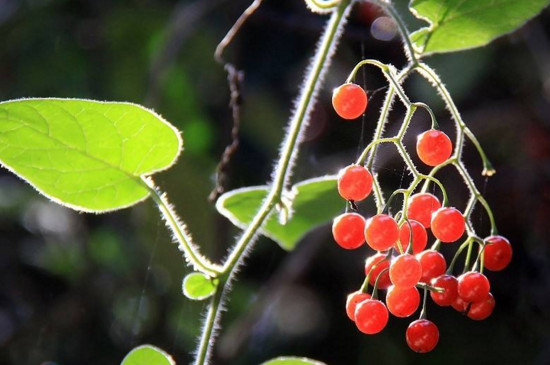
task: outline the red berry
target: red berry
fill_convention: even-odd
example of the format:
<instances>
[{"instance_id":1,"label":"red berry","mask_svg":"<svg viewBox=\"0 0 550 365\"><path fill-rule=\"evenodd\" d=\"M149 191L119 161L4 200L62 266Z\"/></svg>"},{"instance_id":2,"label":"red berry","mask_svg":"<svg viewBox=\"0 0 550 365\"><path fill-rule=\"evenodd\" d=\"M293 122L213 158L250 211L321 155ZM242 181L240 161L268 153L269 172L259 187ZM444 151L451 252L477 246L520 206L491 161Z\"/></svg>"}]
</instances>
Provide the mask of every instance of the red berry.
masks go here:
<instances>
[{"instance_id":1,"label":"red berry","mask_svg":"<svg viewBox=\"0 0 550 365\"><path fill-rule=\"evenodd\" d=\"M433 129L431 129L418 136L416 148L418 156L422 162L429 166L436 166L446 161L451 156L452 150L452 145L451 141L447 135L441 131Z\"/></svg>"},{"instance_id":2,"label":"red berry","mask_svg":"<svg viewBox=\"0 0 550 365\"><path fill-rule=\"evenodd\" d=\"M439 209L441 205L438 199L434 195L427 193L419 193L414 195L410 198L409 203L407 210L407 217L410 219L415 220L421 223L425 228L429 228L431 221L432 213Z\"/></svg>"},{"instance_id":3,"label":"red berry","mask_svg":"<svg viewBox=\"0 0 550 365\"><path fill-rule=\"evenodd\" d=\"M365 265L365 274L367 277L372 268L372 272L369 281L370 285L374 286L377 278L383 270L389 268L390 262L389 260L385 260L387 254L378 253L368 258L367 259ZM385 289L389 287L391 283L389 276L389 272L386 270L380 277L378 284L378 289ZM376 266L373 270L373 268L376 264Z\"/></svg>"},{"instance_id":4,"label":"red berry","mask_svg":"<svg viewBox=\"0 0 550 365\"><path fill-rule=\"evenodd\" d=\"M510 262L512 258L512 247L507 239L501 236L495 235L497 236L491 236L485 239L485 243L483 263L485 268L492 271L498 271L502 270L507 267Z\"/></svg>"},{"instance_id":5,"label":"red berry","mask_svg":"<svg viewBox=\"0 0 550 365\"><path fill-rule=\"evenodd\" d=\"M342 248L349 249L355 249L361 246L364 242L364 235L365 219L360 215L356 213L344 213L333 220L332 231L334 239Z\"/></svg>"},{"instance_id":6,"label":"red berry","mask_svg":"<svg viewBox=\"0 0 550 365\"><path fill-rule=\"evenodd\" d=\"M467 313L468 317L474 320L483 320L490 316L494 309L495 305L495 301L493 296L490 292L487 297L483 300L471 303Z\"/></svg>"},{"instance_id":7,"label":"red berry","mask_svg":"<svg viewBox=\"0 0 550 365\"><path fill-rule=\"evenodd\" d=\"M408 254L403 254L396 257L390 264L389 274L391 282L397 287L406 288L414 287L419 281L422 275L422 268L420 263L415 256Z\"/></svg>"},{"instance_id":8,"label":"red berry","mask_svg":"<svg viewBox=\"0 0 550 365\"><path fill-rule=\"evenodd\" d=\"M352 293L347 296L346 307L346 312L348 317L353 321L355 321L355 312L357 304L363 301L371 298L370 294L358 291Z\"/></svg>"},{"instance_id":9,"label":"red berry","mask_svg":"<svg viewBox=\"0 0 550 365\"><path fill-rule=\"evenodd\" d=\"M465 230L465 220L461 212L454 208L444 208L439 209L432 214L431 225L432 232L434 236L443 242L453 242L459 239L463 234Z\"/></svg>"},{"instance_id":10,"label":"red berry","mask_svg":"<svg viewBox=\"0 0 550 365\"><path fill-rule=\"evenodd\" d=\"M424 353L432 351L438 343L439 337L439 332L437 326L431 321L424 319L420 319L412 322L408 327L406 331L406 340L409 347L414 351L418 353Z\"/></svg>"},{"instance_id":11,"label":"red berry","mask_svg":"<svg viewBox=\"0 0 550 365\"><path fill-rule=\"evenodd\" d=\"M388 321L389 315L386 306L379 300L368 299L358 304L355 311L355 322L358 329L365 334L376 334L383 330Z\"/></svg>"},{"instance_id":12,"label":"red berry","mask_svg":"<svg viewBox=\"0 0 550 365\"><path fill-rule=\"evenodd\" d=\"M462 298L458 295L457 295L453 301L451 305L454 309L460 313L464 314L466 311L468 307L469 303L467 302Z\"/></svg>"},{"instance_id":13,"label":"red berry","mask_svg":"<svg viewBox=\"0 0 550 365\"><path fill-rule=\"evenodd\" d=\"M408 247L410 239L410 231L409 223L412 229L412 233L413 253L415 254L421 252L425 248L427 244L428 238L426 230L422 224L415 220L409 220L410 223L404 222L401 226L399 232L399 239L403 252L407 252ZM398 251L397 243L395 246Z\"/></svg>"},{"instance_id":14,"label":"red berry","mask_svg":"<svg viewBox=\"0 0 550 365\"><path fill-rule=\"evenodd\" d=\"M344 119L349 119L347 120L355 119L362 115L365 111L368 103L367 93L359 85L351 83L346 83L333 90L332 101L333 106L337 114Z\"/></svg>"},{"instance_id":15,"label":"red berry","mask_svg":"<svg viewBox=\"0 0 550 365\"><path fill-rule=\"evenodd\" d=\"M390 313L397 317L403 318L407 317L411 315L418 309L420 302L420 295L416 287L408 288L403 288L394 286L390 286L387 293L386 298L386 304L388 309Z\"/></svg>"},{"instance_id":16,"label":"red berry","mask_svg":"<svg viewBox=\"0 0 550 365\"><path fill-rule=\"evenodd\" d=\"M391 216L384 214L378 214L366 220L365 231L365 238L368 245L375 250L380 251L385 251L392 247L397 241L399 237L399 231L397 223Z\"/></svg>"},{"instance_id":17,"label":"red berry","mask_svg":"<svg viewBox=\"0 0 550 365\"><path fill-rule=\"evenodd\" d=\"M461 275L458 279L458 295L467 302L473 302L480 301L486 298L490 290L490 285L489 281L483 274L476 272L468 272Z\"/></svg>"},{"instance_id":18,"label":"red berry","mask_svg":"<svg viewBox=\"0 0 550 365\"><path fill-rule=\"evenodd\" d=\"M453 304L455 300L458 295L457 286L458 288L458 283L457 279L453 276L444 274L431 280L431 284L432 286L444 289L445 290L441 293L434 291L430 291L430 295L433 301L437 304L441 306L448 306Z\"/></svg>"},{"instance_id":19,"label":"red berry","mask_svg":"<svg viewBox=\"0 0 550 365\"><path fill-rule=\"evenodd\" d=\"M372 189L373 178L370 172L362 166L356 165L350 165L340 171L338 178L338 192L343 199L354 201L360 201L366 198L370 193Z\"/></svg>"},{"instance_id":20,"label":"red berry","mask_svg":"<svg viewBox=\"0 0 550 365\"><path fill-rule=\"evenodd\" d=\"M416 255L422 267L422 276L420 281L428 283L434 278L444 274L446 270L446 263L445 259L443 255L437 251L433 250L426 250Z\"/></svg>"}]
</instances>

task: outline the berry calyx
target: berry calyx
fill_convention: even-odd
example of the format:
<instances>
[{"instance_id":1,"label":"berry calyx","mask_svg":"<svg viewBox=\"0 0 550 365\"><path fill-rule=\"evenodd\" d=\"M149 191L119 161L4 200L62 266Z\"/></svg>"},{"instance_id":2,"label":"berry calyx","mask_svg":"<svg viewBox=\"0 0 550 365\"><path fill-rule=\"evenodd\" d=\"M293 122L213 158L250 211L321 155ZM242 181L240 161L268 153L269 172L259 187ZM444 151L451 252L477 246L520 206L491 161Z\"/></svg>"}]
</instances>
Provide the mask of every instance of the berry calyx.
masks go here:
<instances>
[{"instance_id":1,"label":"berry calyx","mask_svg":"<svg viewBox=\"0 0 550 365\"><path fill-rule=\"evenodd\" d=\"M409 219L418 221L426 228L430 228L431 222L432 213L442 207L437 197L431 194L427 193L419 193L414 195L410 198L408 207L407 208L407 215Z\"/></svg>"},{"instance_id":2,"label":"berry calyx","mask_svg":"<svg viewBox=\"0 0 550 365\"><path fill-rule=\"evenodd\" d=\"M355 119L361 116L365 112L368 102L367 95L363 88L356 84L352 83L346 83L333 90L332 100L332 104L336 112L341 118L349 120Z\"/></svg>"},{"instance_id":3,"label":"berry calyx","mask_svg":"<svg viewBox=\"0 0 550 365\"><path fill-rule=\"evenodd\" d=\"M439 130L431 129L419 135L417 140L416 149L418 156L422 162L429 166L436 166L448 160L452 152L452 143L448 136L443 132Z\"/></svg>"},{"instance_id":4,"label":"berry calyx","mask_svg":"<svg viewBox=\"0 0 550 365\"><path fill-rule=\"evenodd\" d=\"M455 300L458 295L458 281L454 276L445 274L435 278L431 280L431 285L445 290L442 292L430 291L430 295L432 299L437 305L442 306L448 306L453 304Z\"/></svg>"},{"instance_id":5,"label":"berry calyx","mask_svg":"<svg viewBox=\"0 0 550 365\"><path fill-rule=\"evenodd\" d=\"M381 272L389 267L390 261L386 259L386 254L380 253L376 253L376 254L368 258L365 263L365 275L368 276L370 271L369 285L374 286L376 281L377 277L380 276L378 283L378 289L387 289L391 284L388 269L380 275Z\"/></svg>"},{"instance_id":6,"label":"berry calyx","mask_svg":"<svg viewBox=\"0 0 550 365\"><path fill-rule=\"evenodd\" d=\"M414 287L419 281L422 275L422 268L420 263L415 256L408 254L403 254L398 256L390 263L389 274L391 282L397 287L406 288Z\"/></svg>"},{"instance_id":7,"label":"berry calyx","mask_svg":"<svg viewBox=\"0 0 550 365\"><path fill-rule=\"evenodd\" d=\"M455 208L449 207L444 207L439 209L432 214L431 225L432 232L437 239L447 243L454 242L462 236L465 230L465 220L461 212Z\"/></svg>"},{"instance_id":8,"label":"berry calyx","mask_svg":"<svg viewBox=\"0 0 550 365\"><path fill-rule=\"evenodd\" d=\"M339 194L346 200L355 201L360 201L365 199L369 195L372 190L373 177L369 171L365 167L352 164L343 169L339 172L337 185Z\"/></svg>"},{"instance_id":9,"label":"berry calyx","mask_svg":"<svg viewBox=\"0 0 550 365\"><path fill-rule=\"evenodd\" d=\"M494 309L495 305L495 301L493 296L490 292L487 297L483 300L471 303L471 304L468 310L467 315L470 319L477 320L483 320L490 316Z\"/></svg>"},{"instance_id":10,"label":"berry calyx","mask_svg":"<svg viewBox=\"0 0 550 365\"><path fill-rule=\"evenodd\" d=\"M366 221L365 229L364 233L367 244L376 251L385 251L392 247L397 241L399 237L399 231L397 223L392 217L386 214L377 214Z\"/></svg>"},{"instance_id":11,"label":"berry calyx","mask_svg":"<svg viewBox=\"0 0 550 365\"><path fill-rule=\"evenodd\" d=\"M354 213L344 213L334 219L332 227L332 231L334 239L343 249L355 249L361 246L365 242L364 237L365 219L360 214Z\"/></svg>"},{"instance_id":12,"label":"berry calyx","mask_svg":"<svg viewBox=\"0 0 550 365\"><path fill-rule=\"evenodd\" d=\"M432 351L437 345L439 338L439 331L436 325L431 321L424 319L420 319L412 322L408 327L406 331L406 341L409 347L414 351L418 353L424 353Z\"/></svg>"},{"instance_id":13,"label":"berry calyx","mask_svg":"<svg viewBox=\"0 0 550 365\"><path fill-rule=\"evenodd\" d=\"M371 298L370 294L357 291L352 293L347 296L346 305L346 313L349 318L353 321L355 321L355 313L356 307L359 303L363 301Z\"/></svg>"},{"instance_id":14,"label":"berry calyx","mask_svg":"<svg viewBox=\"0 0 550 365\"><path fill-rule=\"evenodd\" d=\"M415 254L423 251L427 244L428 238L426 230L423 225L419 222L415 220L409 220L409 223L405 222L401 226L399 230L399 241L403 250L403 252L407 252L408 247L410 238L411 238L410 234L411 230L410 227L412 227L412 235L413 253ZM395 246L398 250L397 244Z\"/></svg>"},{"instance_id":15,"label":"berry calyx","mask_svg":"<svg viewBox=\"0 0 550 365\"><path fill-rule=\"evenodd\" d=\"M468 272L461 275L458 279L458 294L464 301L469 302L475 302L480 301L484 299L488 296L490 289L490 285L489 281L483 274L476 272Z\"/></svg>"},{"instance_id":16,"label":"berry calyx","mask_svg":"<svg viewBox=\"0 0 550 365\"><path fill-rule=\"evenodd\" d=\"M437 251L433 250L426 250L416 255L422 267L422 275L420 281L428 283L434 278L444 274L447 267L445 259L443 255Z\"/></svg>"},{"instance_id":17,"label":"berry calyx","mask_svg":"<svg viewBox=\"0 0 550 365\"><path fill-rule=\"evenodd\" d=\"M386 298L386 304L388 309L390 313L397 317L403 318L407 317L411 315L418 309L420 302L420 295L416 287L408 288L403 288L394 286L390 286L387 293Z\"/></svg>"},{"instance_id":18,"label":"berry calyx","mask_svg":"<svg viewBox=\"0 0 550 365\"><path fill-rule=\"evenodd\" d=\"M484 267L491 271L498 271L502 270L508 266L511 261L512 257L512 247L507 239L498 235L494 235L496 236L491 236L485 239L485 244L483 261Z\"/></svg>"},{"instance_id":19,"label":"berry calyx","mask_svg":"<svg viewBox=\"0 0 550 365\"><path fill-rule=\"evenodd\" d=\"M358 329L365 334L376 334L383 330L387 324L389 317L388 311L385 305L380 300L368 299L361 302L357 305L355 312L355 322Z\"/></svg>"}]
</instances>

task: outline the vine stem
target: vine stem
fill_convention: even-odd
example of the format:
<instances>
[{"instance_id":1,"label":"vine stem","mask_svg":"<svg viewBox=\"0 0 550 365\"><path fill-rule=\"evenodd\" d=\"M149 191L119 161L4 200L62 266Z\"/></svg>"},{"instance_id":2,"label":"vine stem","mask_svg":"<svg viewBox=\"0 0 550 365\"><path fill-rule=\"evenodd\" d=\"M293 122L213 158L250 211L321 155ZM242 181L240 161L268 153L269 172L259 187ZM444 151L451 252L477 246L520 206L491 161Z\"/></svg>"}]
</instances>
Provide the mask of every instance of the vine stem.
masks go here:
<instances>
[{"instance_id":1,"label":"vine stem","mask_svg":"<svg viewBox=\"0 0 550 365\"><path fill-rule=\"evenodd\" d=\"M283 143L279 159L269 193L251 222L242 234L226 259L218 276L219 282L214 294L211 298L195 361L196 365L208 364L216 326L221 314L222 304L230 289L230 283L239 265L252 245L261 227L276 206L281 200L281 196L290 177L293 163L298 153L298 142L307 123L308 118L313 106L316 95L321 85L324 73L328 67L331 56L335 49L344 24L350 9L351 0L340 0L338 6L334 9L309 70L297 103L297 107L291 119L288 131Z\"/></svg>"},{"instance_id":2,"label":"vine stem","mask_svg":"<svg viewBox=\"0 0 550 365\"><path fill-rule=\"evenodd\" d=\"M333 14L314 60L298 102L298 106L290 123L290 127L286 136L269 194L251 223L244 232L223 266L223 271L227 272L235 265L246 249L247 244L251 241L273 208L278 202L287 182L290 177L292 161L296 158L298 150L296 146L309 113L312 109L314 98L319 88L323 73L328 65L329 55L334 51L337 35L344 22L351 0L342 0Z\"/></svg>"},{"instance_id":3,"label":"vine stem","mask_svg":"<svg viewBox=\"0 0 550 365\"><path fill-rule=\"evenodd\" d=\"M207 313L204 321L203 334L200 339L199 345L195 361L195 364L207 364L210 349L212 345L211 340L212 335L213 335L220 309L225 293L225 287L222 289L218 286L213 296L211 297Z\"/></svg>"}]
</instances>

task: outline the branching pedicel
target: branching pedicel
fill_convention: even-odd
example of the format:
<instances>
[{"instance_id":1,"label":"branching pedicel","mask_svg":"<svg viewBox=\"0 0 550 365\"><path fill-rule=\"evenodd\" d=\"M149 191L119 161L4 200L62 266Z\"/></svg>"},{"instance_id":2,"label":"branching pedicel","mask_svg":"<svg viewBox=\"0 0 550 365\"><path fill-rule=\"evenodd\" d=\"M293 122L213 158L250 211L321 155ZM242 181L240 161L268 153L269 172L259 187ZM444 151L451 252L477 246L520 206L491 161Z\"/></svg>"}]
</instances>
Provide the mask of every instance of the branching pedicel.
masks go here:
<instances>
[{"instance_id":1,"label":"branching pedicel","mask_svg":"<svg viewBox=\"0 0 550 365\"><path fill-rule=\"evenodd\" d=\"M410 324L406 336L407 345L416 352L430 352L436 345L440 336L436 325L426 319L426 299L428 290L438 305L450 305L475 320L484 319L490 315L495 305L488 279L482 274L484 267L490 270L505 268L511 260L512 250L507 240L498 235L495 220L489 204L480 193L461 159L466 137L475 145L483 162L483 175L490 176L495 172L476 138L463 121L449 93L434 71L419 59L410 42L405 41L409 62L401 71L375 60L365 60L358 63L344 84L334 90L332 102L336 113L345 119L355 119L364 113L368 103L364 90L352 82L361 66L371 65L380 69L390 86L379 118L374 137L356 162L339 172L338 191L343 198L349 201L352 210L357 210L356 203L367 197L373 185L378 213L366 221L357 213L344 213L333 221L333 235L336 242L345 249L355 249L366 243L378 253L367 259L364 284L359 290L349 295L346 305L348 315L362 332L372 334L380 332L386 325L389 312L398 317L408 317L416 311L420 303L418 288L425 290L420 319ZM431 108L423 103L410 101L401 84L411 72L417 72L431 84L442 97L455 122L457 133L454 149L449 138L441 131ZM381 190L378 175L373 167L378 144L390 143L395 146L413 178L408 188L395 190L386 203ZM432 120L432 128L418 136L416 147L418 157L425 165L433 167L428 175L418 171L405 147L403 140L413 116L419 108L426 109ZM436 174L447 165L454 166L463 178L471 195L463 213L449 205L446 189ZM383 132L395 93L405 106L406 112L397 135L386 137ZM484 239L477 235L471 221L471 216L477 202L481 204L489 217L491 228L490 236ZM465 233L466 238L456 252L446 273L446 261L438 251L442 243L457 242ZM457 258L465 248L467 252L462 275L456 279L452 275ZM385 213L397 195L402 195L402 208L392 217ZM378 289L387 288L388 276L391 283L386 296L387 308L378 298ZM431 183L438 186L443 198L442 204L434 195L427 193ZM428 227L436 238L431 248L425 251ZM409 34L400 19L395 17L406 40ZM395 13L389 4L381 3L391 15ZM479 247L473 261L472 257L474 245ZM373 286L372 295L368 294L369 283ZM383 264L387 267L381 271L376 269ZM499 261L496 265L484 264Z\"/></svg>"}]
</instances>

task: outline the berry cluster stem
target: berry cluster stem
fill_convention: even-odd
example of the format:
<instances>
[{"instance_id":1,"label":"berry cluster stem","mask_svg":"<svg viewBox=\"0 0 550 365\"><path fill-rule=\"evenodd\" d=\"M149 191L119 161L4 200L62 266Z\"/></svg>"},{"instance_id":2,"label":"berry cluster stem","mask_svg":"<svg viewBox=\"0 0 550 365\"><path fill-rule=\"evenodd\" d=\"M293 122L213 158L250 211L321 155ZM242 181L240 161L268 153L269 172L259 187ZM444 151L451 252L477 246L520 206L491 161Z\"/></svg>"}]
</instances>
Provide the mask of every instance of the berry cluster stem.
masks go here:
<instances>
[{"instance_id":1,"label":"berry cluster stem","mask_svg":"<svg viewBox=\"0 0 550 365\"><path fill-rule=\"evenodd\" d=\"M403 139L413 116L418 107L426 109L430 115L433 129L439 127L433 112L425 103L411 102L401 84L410 70L416 70L429 81L430 81L442 96L457 126L457 133L454 153L448 160L433 168L429 175L421 175L426 180L421 191L426 191L432 181L436 183L444 193L444 206L448 204L447 196L442 184L434 176L442 168L448 165L453 165L463 178L473 198L473 204L479 202L487 212L491 225L491 234L497 234L496 224L493 213L488 203L479 191L461 160L465 135L469 138L476 147L482 159L484 167L483 174L489 176L494 174L494 170L479 143L462 119L449 93L435 72L428 66L421 62L411 63L398 74L393 66L384 64L376 60L367 59L359 62L350 74L347 81L351 82L360 68L365 65L371 65L379 68L388 81L390 87L386 96L372 141L363 151L356 163L364 164L367 159L367 168L371 170L378 145L382 143L393 143L397 149L408 169L415 179L412 185L416 186L420 174L409 156L403 143ZM407 109L406 114L397 135L393 137L382 138L382 135L395 94L397 94ZM473 209L473 205L465 212L465 218L469 221ZM384 206L377 203L385 200L376 198L377 208L380 212ZM406 208L408 196L406 194L404 204ZM475 234L471 224L469 224L470 230ZM376 176L374 186L378 184Z\"/></svg>"}]
</instances>

